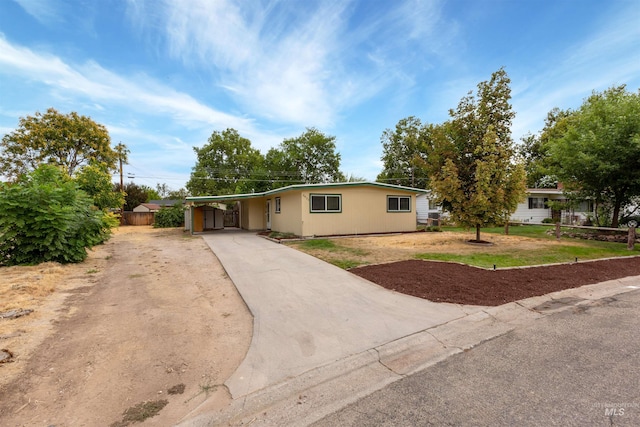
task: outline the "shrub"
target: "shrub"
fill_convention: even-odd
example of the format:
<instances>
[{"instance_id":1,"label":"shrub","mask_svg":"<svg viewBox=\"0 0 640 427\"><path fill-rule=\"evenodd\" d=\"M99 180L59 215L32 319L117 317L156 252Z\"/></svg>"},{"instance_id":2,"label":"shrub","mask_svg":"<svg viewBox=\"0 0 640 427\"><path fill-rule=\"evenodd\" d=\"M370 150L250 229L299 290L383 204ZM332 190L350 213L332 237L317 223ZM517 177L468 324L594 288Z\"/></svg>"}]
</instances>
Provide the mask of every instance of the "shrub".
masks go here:
<instances>
[{"instance_id":1,"label":"shrub","mask_svg":"<svg viewBox=\"0 0 640 427\"><path fill-rule=\"evenodd\" d=\"M154 228L163 228L180 227L184 225L184 209L182 205L178 204L168 207L162 207L159 211L155 213L154 220Z\"/></svg>"},{"instance_id":2,"label":"shrub","mask_svg":"<svg viewBox=\"0 0 640 427\"><path fill-rule=\"evenodd\" d=\"M73 181L54 166L42 165L15 184L0 184L0 266L34 264L49 261L64 263L79 262L85 259L87 255L86 248L104 242L110 235L110 228L117 225L117 220L112 216L94 207L92 199L79 189Z\"/></svg>"},{"instance_id":3,"label":"shrub","mask_svg":"<svg viewBox=\"0 0 640 427\"><path fill-rule=\"evenodd\" d=\"M552 224L556 222L553 218L544 218L542 221L542 223L547 224Z\"/></svg>"}]
</instances>

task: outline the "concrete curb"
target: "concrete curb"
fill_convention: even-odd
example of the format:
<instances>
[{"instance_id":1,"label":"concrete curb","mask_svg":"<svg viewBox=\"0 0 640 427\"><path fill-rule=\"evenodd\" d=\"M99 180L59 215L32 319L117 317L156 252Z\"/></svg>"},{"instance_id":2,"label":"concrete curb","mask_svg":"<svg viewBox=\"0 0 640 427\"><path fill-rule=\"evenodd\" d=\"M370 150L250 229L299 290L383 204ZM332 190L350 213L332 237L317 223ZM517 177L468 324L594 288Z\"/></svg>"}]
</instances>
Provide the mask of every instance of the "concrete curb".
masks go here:
<instances>
[{"instance_id":1,"label":"concrete curb","mask_svg":"<svg viewBox=\"0 0 640 427\"><path fill-rule=\"evenodd\" d=\"M552 293L494 307L489 307L463 317L387 343L360 353L308 371L301 375L235 400L230 406L219 412L202 414L180 422L179 427L197 427L227 425L292 426L307 426L340 409L400 379L434 365L453 355L466 351L484 342L508 333L517 327L529 325L537 319L570 310L579 311L621 294L640 289L640 275Z\"/></svg>"}]
</instances>

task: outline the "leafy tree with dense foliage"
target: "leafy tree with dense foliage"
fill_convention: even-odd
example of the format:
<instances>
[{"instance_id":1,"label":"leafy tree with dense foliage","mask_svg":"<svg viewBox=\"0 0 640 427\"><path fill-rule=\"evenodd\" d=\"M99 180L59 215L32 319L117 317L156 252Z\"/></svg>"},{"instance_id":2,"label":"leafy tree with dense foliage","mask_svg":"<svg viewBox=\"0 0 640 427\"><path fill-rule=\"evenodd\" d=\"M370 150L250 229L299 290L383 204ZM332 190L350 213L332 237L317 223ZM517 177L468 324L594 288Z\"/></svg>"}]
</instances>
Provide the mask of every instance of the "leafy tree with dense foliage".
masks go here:
<instances>
[{"instance_id":1,"label":"leafy tree with dense foliage","mask_svg":"<svg viewBox=\"0 0 640 427\"><path fill-rule=\"evenodd\" d=\"M257 186L259 182L256 178L256 173L262 170L263 158L259 150L252 147L250 140L240 136L237 130L229 128L222 132L214 131L210 137L207 144L200 148L194 147L197 158L197 162L193 169L190 179L186 185L188 191L193 195L220 195L242 193L249 193L258 191Z\"/></svg>"},{"instance_id":2,"label":"leafy tree with dense foliage","mask_svg":"<svg viewBox=\"0 0 640 427\"><path fill-rule=\"evenodd\" d=\"M146 203L150 200L159 198L156 191L148 186L138 185L132 182L129 182L124 185L124 200L125 198L124 207L124 211L132 211L136 207L143 203ZM114 190L120 187L118 183L114 188Z\"/></svg>"},{"instance_id":3,"label":"leafy tree with dense foliage","mask_svg":"<svg viewBox=\"0 0 640 427\"><path fill-rule=\"evenodd\" d=\"M383 163L383 171L377 176L377 181L400 185L421 188L426 188L429 180L425 164L425 141L427 128L422 125L420 119L410 116L399 121L394 130L386 129L381 136L383 151L381 159Z\"/></svg>"},{"instance_id":4,"label":"leafy tree with dense foliage","mask_svg":"<svg viewBox=\"0 0 640 427\"><path fill-rule=\"evenodd\" d=\"M85 165L92 161L106 164L110 170L115 167L116 154L110 145L110 138L106 128L87 117L76 113L62 114L50 107L44 114L38 112L33 116L29 116L20 119L18 128L3 137L0 143L0 172L14 182L21 175L32 171L42 164L47 163L62 167L69 176L73 176L76 171L81 165Z\"/></svg>"},{"instance_id":5,"label":"leafy tree with dense foliage","mask_svg":"<svg viewBox=\"0 0 640 427\"><path fill-rule=\"evenodd\" d=\"M435 197L435 202L442 205L456 223L476 229L476 241L480 241L480 228L502 223L508 219L526 193L524 165L515 161L515 153L510 129L514 113L509 102L511 97L510 80L503 68L493 73L489 81L481 82L478 86L477 97L470 93L461 100L456 110L450 110L450 121L428 128L426 166L431 178L429 186Z\"/></svg>"},{"instance_id":6,"label":"leafy tree with dense foliage","mask_svg":"<svg viewBox=\"0 0 640 427\"><path fill-rule=\"evenodd\" d=\"M154 227L158 228L181 227L184 223L184 207L180 204L176 204L172 206L163 207L158 211L154 214Z\"/></svg>"},{"instance_id":7,"label":"leafy tree with dense foliage","mask_svg":"<svg viewBox=\"0 0 640 427\"><path fill-rule=\"evenodd\" d=\"M582 198L591 198L598 206L610 206L612 213L610 217L612 227L617 227L623 208L640 195L640 90L634 93L628 92L623 85L610 88L601 93L595 92L587 98L579 109L568 114L553 126L554 135L546 142L549 169L564 185L566 190ZM597 218L598 222L602 225L605 218Z\"/></svg>"},{"instance_id":8,"label":"leafy tree with dense foliage","mask_svg":"<svg viewBox=\"0 0 640 427\"><path fill-rule=\"evenodd\" d=\"M293 172L295 176L299 176L300 181L304 183L319 183L338 182L344 180L344 176L340 171L340 154L336 152L335 136L329 136L314 128L308 128L301 135L295 138L286 139L279 145L279 150L282 154L280 170Z\"/></svg>"},{"instance_id":9,"label":"leafy tree with dense foliage","mask_svg":"<svg viewBox=\"0 0 640 427\"><path fill-rule=\"evenodd\" d=\"M81 190L85 191L93 200L95 206L100 209L121 208L125 202L124 192L120 192L119 185L115 186L112 182L112 177L107 167L104 163L92 163L82 167L76 175L75 180Z\"/></svg>"},{"instance_id":10,"label":"leafy tree with dense foliage","mask_svg":"<svg viewBox=\"0 0 640 427\"><path fill-rule=\"evenodd\" d=\"M62 263L79 262L85 259L87 255L86 249L105 241L110 236L110 228L117 225L117 220L111 215L94 207L91 198L83 191L78 188L77 184L56 166L44 164L40 166L14 183L0 183L0 265L6 266L13 265L35 264L48 261L53 261Z\"/></svg>"},{"instance_id":11,"label":"leafy tree with dense foliage","mask_svg":"<svg viewBox=\"0 0 640 427\"><path fill-rule=\"evenodd\" d=\"M533 135L529 134L522 138L522 144L519 148L518 152L524 162L527 176L527 186L530 188L557 188L558 181L556 176L549 174L548 166L549 156L548 142L552 139L556 138L562 135L566 127L566 118L572 113L568 110L562 110L555 108L547 114L543 130L537 135Z\"/></svg>"}]
</instances>

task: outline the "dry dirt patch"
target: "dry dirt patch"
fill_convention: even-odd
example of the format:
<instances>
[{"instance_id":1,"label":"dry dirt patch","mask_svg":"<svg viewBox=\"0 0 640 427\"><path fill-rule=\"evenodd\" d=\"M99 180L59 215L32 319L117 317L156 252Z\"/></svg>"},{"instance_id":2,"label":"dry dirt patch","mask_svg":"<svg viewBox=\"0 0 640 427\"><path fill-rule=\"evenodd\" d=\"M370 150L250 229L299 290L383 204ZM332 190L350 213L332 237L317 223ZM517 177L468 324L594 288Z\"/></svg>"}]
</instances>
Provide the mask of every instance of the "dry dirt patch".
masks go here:
<instances>
[{"instance_id":1,"label":"dry dirt patch","mask_svg":"<svg viewBox=\"0 0 640 427\"><path fill-rule=\"evenodd\" d=\"M187 414L224 407L230 399L223 383L242 361L250 343L252 319L242 300L217 259L202 240L186 235L180 230L159 230L146 227L122 227L110 241L94 249L85 263L74 265L45 264L31 267L0 268L0 312L21 308L35 310L30 314L11 319L0 319L0 348L9 348L14 356L13 362L0 364L0 426L41 425L69 426L122 425L126 411L144 402L167 400L168 404L158 414L138 425L173 425ZM179 387L183 393L168 393Z\"/></svg>"}]
</instances>

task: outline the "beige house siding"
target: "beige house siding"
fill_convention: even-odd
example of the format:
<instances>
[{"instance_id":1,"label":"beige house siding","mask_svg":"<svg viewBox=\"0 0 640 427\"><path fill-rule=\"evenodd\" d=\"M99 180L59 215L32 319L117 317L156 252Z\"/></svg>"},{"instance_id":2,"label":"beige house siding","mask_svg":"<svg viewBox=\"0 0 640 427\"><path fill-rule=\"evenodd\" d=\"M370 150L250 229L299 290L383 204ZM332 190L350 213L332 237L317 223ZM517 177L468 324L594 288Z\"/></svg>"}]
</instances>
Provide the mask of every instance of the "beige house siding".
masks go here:
<instances>
[{"instance_id":1,"label":"beige house siding","mask_svg":"<svg viewBox=\"0 0 640 427\"><path fill-rule=\"evenodd\" d=\"M291 233L297 235L302 235L302 226L301 191L290 191L281 193L272 197L271 207L272 213L272 230L284 233ZM280 197L280 213L275 213L276 204L275 199Z\"/></svg>"},{"instance_id":2,"label":"beige house siding","mask_svg":"<svg viewBox=\"0 0 640 427\"><path fill-rule=\"evenodd\" d=\"M415 194L394 189L370 187L361 187L357 188L329 188L325 190L303 191L301 199L301 213L302 229L300 235L304 236L345 234L359 234L415 231L416 227ZM310 198L311 194L340 194L342 201L342 212L312 213L310 207ZM407 196L411 198L410 212L387 212L387 196Z\"/></svg>"},{"instance_id":3,"label":"beige house siding","mask_svg":"<svg viewBox=\"0 0 640 427\"><path fill-rule=\"evenodd\" d=\"M241 201L241 228L252 231L261 230L266 229L266 216L265 214L266 198L260 197L262 198L254 198Z\"/></svg>"}]
</instances>

